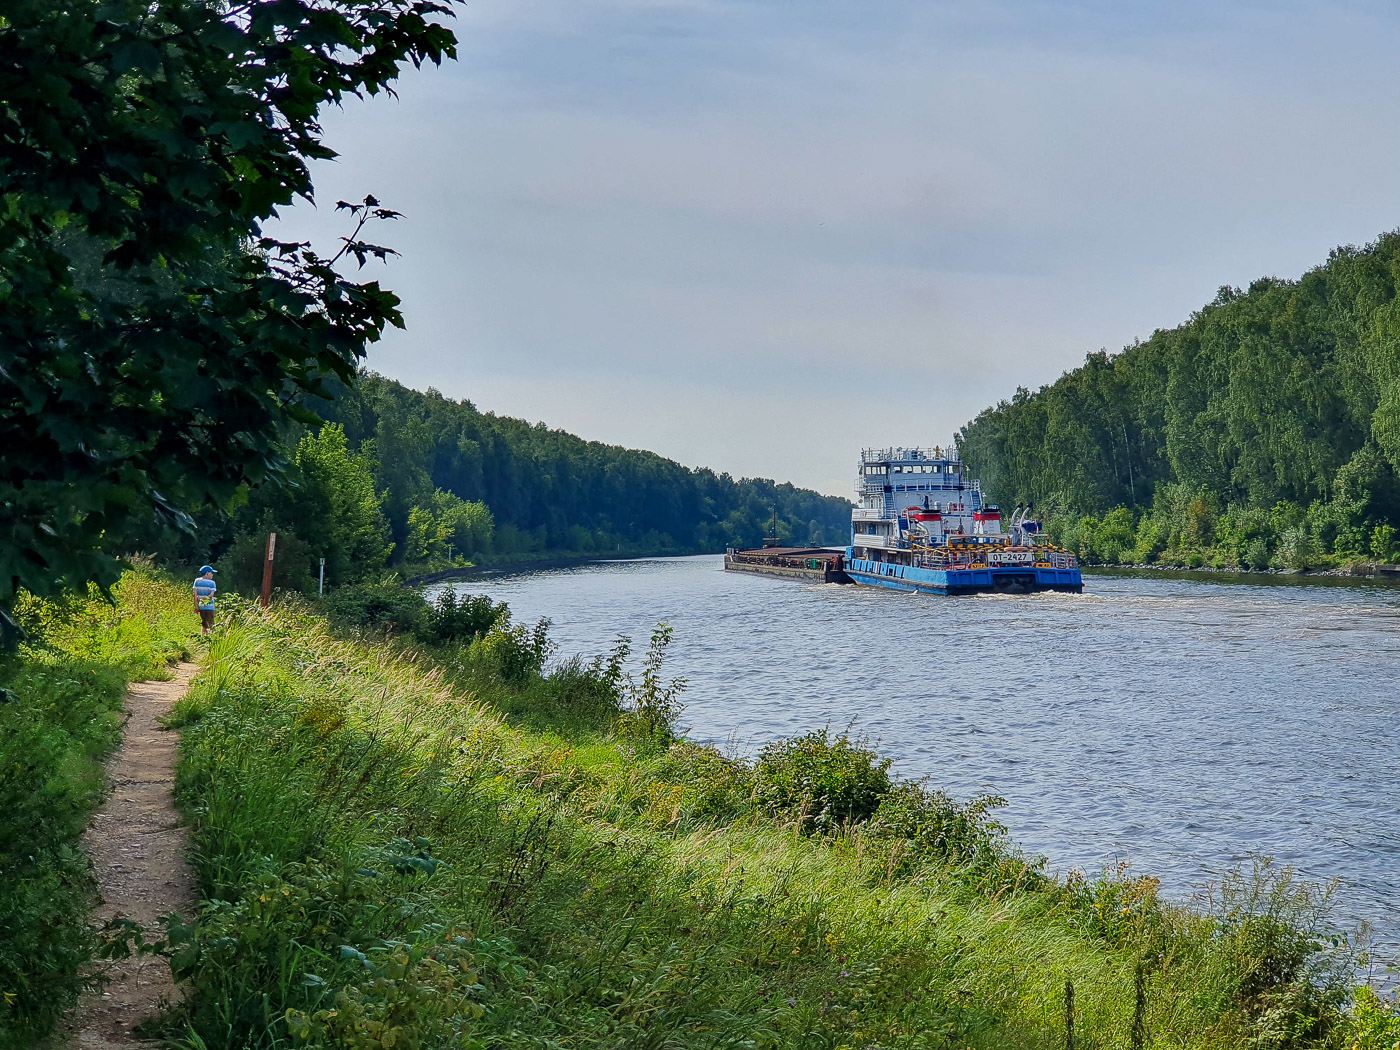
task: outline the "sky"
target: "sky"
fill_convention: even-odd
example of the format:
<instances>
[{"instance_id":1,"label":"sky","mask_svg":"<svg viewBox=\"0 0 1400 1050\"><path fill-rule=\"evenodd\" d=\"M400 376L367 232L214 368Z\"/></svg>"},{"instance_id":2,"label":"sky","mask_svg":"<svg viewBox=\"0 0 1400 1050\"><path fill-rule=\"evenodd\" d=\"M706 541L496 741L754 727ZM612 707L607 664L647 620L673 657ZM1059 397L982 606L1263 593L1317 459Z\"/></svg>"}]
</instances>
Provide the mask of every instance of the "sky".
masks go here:
<instances>
[{"instance_id":1,"label":"sky","mask_svg":"<svg viewBox=\"0 0 1400 1050\"><path fill-rule=\"evenodd\" d=\"M1099 348L1114 350L1184 321L1226 284L1244 286L1259 276L1298 277L1339 244L1362 244L1400 225L1400 6L1378 3L855 0L797 3L690 0L472 0L455 18L459 61L404 74L396 98L353 100L325 116L326 140L341 156L314 167L318 205L292 208L279 229L329 247L346 226L331 205L371 193L404 216L373 233L402 254L375 276L402 297L407 325L372 348L368 366L404 383L605 442L649 449L687 464L851 494L860 447L948 443L956 430L996 401L1052 381Z\"/></svg>"}]
</instances>

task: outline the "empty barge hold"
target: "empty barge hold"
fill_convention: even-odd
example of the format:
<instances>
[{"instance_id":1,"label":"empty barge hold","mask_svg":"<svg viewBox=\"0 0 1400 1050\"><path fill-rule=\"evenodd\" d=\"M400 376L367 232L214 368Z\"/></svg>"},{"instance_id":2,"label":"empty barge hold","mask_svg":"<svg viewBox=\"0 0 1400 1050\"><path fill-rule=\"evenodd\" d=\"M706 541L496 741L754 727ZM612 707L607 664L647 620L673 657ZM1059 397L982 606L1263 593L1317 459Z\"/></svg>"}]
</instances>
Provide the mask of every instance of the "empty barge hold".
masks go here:
<instances>
[{"instance_id":1,"label":"empty barge hold","mask_svg":"<svg viewBox=\"0 0 1400 1050\"><path fill-rule=\"evenodd\" d=\"M844 568L847 549L824 547L765 547L747 550L727 549L724 565L725 570L747 572L776 577L830 583L852 583Z\"/></svg>"}]
</instances>

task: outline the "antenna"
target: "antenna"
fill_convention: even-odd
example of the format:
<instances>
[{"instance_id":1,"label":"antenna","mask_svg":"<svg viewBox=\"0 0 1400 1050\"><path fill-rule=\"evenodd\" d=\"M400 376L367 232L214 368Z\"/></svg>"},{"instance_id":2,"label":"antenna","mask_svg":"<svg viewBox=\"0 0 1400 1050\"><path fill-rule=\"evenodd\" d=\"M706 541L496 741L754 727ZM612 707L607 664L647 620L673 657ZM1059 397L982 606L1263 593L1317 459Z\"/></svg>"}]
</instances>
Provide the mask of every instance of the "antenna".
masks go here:
<instances>
[{"instance_id":1,"label":"antenna","mask_svg":"<svg viewBox=\"0 0 1400 1050\"><path fill-rule=\"evenodd\" d=\"M780 542L778 535L778 520L776 510L776 504L772 508L771 535L764 537L764 547L775 547L779 546Z\"/></svg>"}]
</instances>

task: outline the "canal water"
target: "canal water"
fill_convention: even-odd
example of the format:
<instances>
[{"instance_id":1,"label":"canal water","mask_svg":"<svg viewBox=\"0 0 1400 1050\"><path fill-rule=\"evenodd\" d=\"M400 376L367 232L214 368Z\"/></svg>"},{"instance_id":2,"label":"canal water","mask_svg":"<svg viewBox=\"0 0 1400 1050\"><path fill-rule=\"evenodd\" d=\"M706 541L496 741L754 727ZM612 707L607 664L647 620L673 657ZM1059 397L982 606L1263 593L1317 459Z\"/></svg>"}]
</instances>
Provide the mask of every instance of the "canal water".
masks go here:
<instances>
[{"instance_id":1,"label":"canal water","mask_svg":"<svg viewBox=\"0 0 1400 1050\"><path fill-rule=\"evenodd\" d=\"M751 757L767 741L825 726L854 728L878 741L899 772L961 796L992 792L1009 800L1000 817L1025 851L1046 856L1052 871L1092 871L1121 860L1162 879L1165 893L1182 900L1263 853L1313 879L1340 878L1335 918L1343 927L1362 920L1373 926L1379 955L1400 953L1400 587L1340 580L1280 583L1265 577L1173 578L1154 574L1086 575L1085 593L950 598L785 581L723 571L720 556L605 563L458 583L457 587L508 602L518 621L549 617L560 656L603 653L618 632L630 633L641 650L654 623L668 620L676 630L667 673L688 678L683 721L690 736Z\"/></svg>"}]
</instances>

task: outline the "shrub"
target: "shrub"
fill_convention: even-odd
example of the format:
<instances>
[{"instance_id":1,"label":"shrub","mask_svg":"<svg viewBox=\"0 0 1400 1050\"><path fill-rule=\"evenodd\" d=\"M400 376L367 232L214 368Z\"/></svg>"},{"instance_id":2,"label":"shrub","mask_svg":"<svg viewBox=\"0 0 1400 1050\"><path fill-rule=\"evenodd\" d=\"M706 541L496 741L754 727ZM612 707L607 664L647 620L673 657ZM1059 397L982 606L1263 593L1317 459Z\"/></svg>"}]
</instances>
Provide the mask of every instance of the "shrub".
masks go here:
<instances>
[{"instance_id":1,"label":"shrub","mask_svg":"<svg viewBox=\"0 0 1400 1050\"><path fill-rule=\"evenodd\" d=\"M671 745L662 772L684 783L683 805L696 817L734 817L749 808L755 785L753 772L745 763L728 758L712 745L705 745L682 739Z\"/></svg>"},{"instance_id":2,"label":"shrub","mask_svg":"<svg viewBox=\"0 0 1400 1050\"><path fill-rule=\"evenodd\" d=\"M247 595L260 594L266 556L267 532L240 535L220 560L222 587ZM316 562L316 555L311 546L288 529L277 529L272 581L272 587L286 591L315 592L317 584L311 568Z\"/></svg>"},{"instance_id":3,"label":"shrub","mask_svg":"<svg viewBox=\"0 0 1400 1050\"><path fill-rule=\"evenodd\" d=\"M211 901L195 926L169 925L166 939L155 942L187 989L188 1021L195 1031L215 1031L235 1045L284 1045L288 1037L297 1045L323 1047L413 1047L466 1045L483 1009L476 1000L480 991L470 932L440 921L419 888L438 866L424 842L397 841L362 856L360 866L337 870L312 860L247 877L231 899ZM386 915L381 902L389 896L402 902Z\"/></svg>"},{"instance_id":4,"label":"shrub","mask_svg":"<svg viewBox=\"0 0 1400 1050\"><path fill-rule=\"evenodd\" d=\"M1372 532L1369 545L1371 554L1376 560L1383 562L1394 561L1400 549L1400 540L1397 540L1397 531L1394 526L1387 524L1382 524L1375 527Z\"/></svg>"},{"instance_id":5,"label":"shrub","mask_svg":"<svg viewBox=\"0 0 1400 1050\"><path fill-rule=\"evenodd\" d=\"M1276 559L1280 567L1299 570L1308 568L1314 557L1315 551L1312 539L1304 525L1285 527L1280 533L1276 555Z\"/></svg>"},{"instance_id":6,"label":"shrub","mask_svg":"<svg viewBox=\"0 0 1400 1050\"><path fill-rule=\"evenodd\" d=\"M1259 571L1269 568L1272 558L1267 537L1257 536L1247 543L1240 557L1240 562L1243 567L1253 571Z\"/></svg>"},{"instance_id":7,"label":"shrub","mask_svg":"<svg viewBox=\"0 0 1400 1050\"><path fill-rule=\"evenodd\" d=\"M421 633L425 641L440 642L467 642L490 631L498 622L509 621L509 609L504 603L494 603L485 595L459 595L449 586L439 593L428 609Z\"/></svg>"},{"instance_id":8,"label":"shrub","mask_svg":"<svg viewBox=\"0 0 1400 1050\"><path fill-rule=\"evenodd\" d=\"M1135 538L1135 524L1132 510L1125 507L1119 507L1106 514L1096 533L1094 541L1098 560L1107 564L1118 564L1131 557Z\"/></svg>"},{"instance_id":9,"label":"shrub","mask_svg":"<svg viewBox=\"0 0 1400 1050\"><path fill-rule=\"evenodd\" d=\"M1368 538L1365 530L1357 526L1348 526L1338 529L1333 546L1334 551L1339 557L1350 558L1364 557L1368 552Z\"/></svg>"},{"instance_id":10,"label":"shrub","mask_svg":"<svg viewBox=\"0 0 1400 1050\"><path fill-rule=\"evenodd\" d=\"M543 618L531 629L522 624L512 624L505 618L471 643L466 657L473 672L482 674L508 684L520 685L542 676L544 667L554 647L548 638L549 619Z\"/></svg>"},{"instance_id":11,"label":"shrub","mask_svg":"<svg viewBox=\"0 0 1400 1050\"><path fill-rule=\"evenodd\" d=\"M679 697L687 685L685 678L674 678L669 684L663 684L661 674L665 659L665 652L671 641L673 628L663 621L654 628L643 664L641 680L636 682L630 673L621 676L620 683L625 713L618 727L625 735L656 740L669 744L674 739L677 720L684 709Z\"/></svg>"},{"instance_id":12,"label":"shrub","mask_svg":"<svg viewBox=\"0 0 1400 1050\"><path fill-rule=\"evenodd\" d=\"M1357 989L1353 1008L1345 1022L1347 1050L1400 1050L1400 1002L1383 1000L1372 988L1362 986Z\"/></svg>"},{"instance_id":13,"label":"shrub","mask_svg":"<svg viewBox=\"0 0 1400 1050\"><path fill-rule=\"evenodd\" d=\"M890 759L882 759L863 736L853 740L846 731L833 736L827 726L820 730L768 745L761 751L756 767L757 795L770 809L796 814L804 832L825 831L870 819L892 788L889 774Z\"/></svg>"},{"instance_id":14,"label":"shrub","mask_svg":"<svg viewBox=\"0 0 1400 1050\"><path fill-rule=\"evenodd\" d=\"M881 801L869 828L873 835L901 843L891 874L910 874L930 862L957 869L979 879L994 875L989 881L1002 885L1001 875L1029 890L1047 883L1039 862L1026 861L1011 845L1004 826L992 819L993 810L1006 804L1004 798L982 794L962 803L939 791L927 789L922 783L908 782L893 786Z\"/></svg>"},{"instance_id":15,"label":"shrub","mask_svg":"<svg viewBox=\"0 0 1400 1050\"><path fill-rule=\"evenodd\" d=\"M1148 876L1132 876L1127 862L1105 867L1097 877L1090 879L1082 872L1072 871L1062 884L1061 893L1068 910L1068 920L1071 928L1117 947L1130 943L1149 942L1164 929L1165 915L1159 895L1159 880Z\"/></svg>"},{"instance_id":16,"label":"shrub","mask_svg":"<svg viewBox=\"0 0 1400 1050\"><path fill-rule=\"evenodd\" d=\"M428 622L429 606L418 592L404 588L393 580L376 583L357 584L339 588L326 600L326 610L330 617L340 625L360 629L375 629L387 632L418 635L424 631Z\"/></svg>"},{"instance_id":17,"label":"shrub","mask_svg":"<svg viewBox=\"0 0 1400 1050\"><path fill-rule=\"evenodd\" d=\"M600 656L586 662L579 656L572 657L555 668L548 676L546 693L555 713L593 727L613 724L622 710L624 674L623 665L630 652L630 638L619 635L610 654L605 657Z\"/></svg>"},{"instance_id":18,"label":"shrub","mask_svg":"<svg viewBox=\"0 0 1400 1050\"><path fill-rule=\"evenodd\" d=\"M1346 938L1333 935L1328 926L1332 885L1320 886L1296 881L1291 868L1276 869L1269 858L1259 858L1249 874L1235 874L1223 880L1211 903L1215 929L1214 952L1225 962L1231 995L1252 1023L1253 1045L1284 1050L1319 1043L1340 1020L1340 1007L1347 997L1358 957Z\"/></svg>"}]
</instances>

